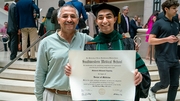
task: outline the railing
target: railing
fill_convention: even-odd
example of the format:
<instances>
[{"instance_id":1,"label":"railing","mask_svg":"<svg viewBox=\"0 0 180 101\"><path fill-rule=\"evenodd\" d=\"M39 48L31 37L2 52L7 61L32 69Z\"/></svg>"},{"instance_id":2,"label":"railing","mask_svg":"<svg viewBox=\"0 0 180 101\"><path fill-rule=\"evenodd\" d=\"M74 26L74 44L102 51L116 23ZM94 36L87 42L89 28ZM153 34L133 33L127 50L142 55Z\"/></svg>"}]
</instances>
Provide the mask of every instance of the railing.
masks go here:
<instances>
[{"instance_id":1,"label":"railing","mask_svg":"<svg viewBox=\"0 0 180 101\"><path fill-rule=\"evenodd\" d=\"M0 74L1 73L5 70L12 64L17 60L25 53L31 49L29 48L32 48L34 46L47 35L51 32L55 32L52 30L47 31L43 36L42 36L34 42L31 44L33 45L31 45L26 49L19 54L16 58L11 61L0 70Z\"/></svg>"},{"instance_id":2,"label":"railing","mask_svg":"<svg viewBox=\"0 0 180 101\"><path fill-rule=\"evenodd\" d=\"M142 57L144 57L145 59L147 52L147 51L149 44L145 42L146 35L147 29L138 29L137 32L137 36L141 38L142 40L142 45L140 46L139 53L141 56ZM151 65L152 61L152 54L153 56L152 52L152 48L151 46L150 53L150 61L149 61Z\"/></svg>"},{"instance_id":3,"label":"railing","mask_svg":"<svg viewBox=\"0 0 180 101\"><path fill-rule=\"evenodd\" d=\"M137 32L137 36L141 38L141 46L139 48L139 52L138 52L141 56L141 57L145 58L146 54L146 51L148 47L148 43L145 42L146 37L146 33L147 29L138 29Z\"/></svg>"},{"instance_id":4,"label":"railing","mask_svg":"<svg viewBox=\"0 0 180 101\"><path fill-rule=\"evenodd\" d=\"M148 45L149 45L146 41L145 43L146 33L147 29L138 29L137 32L137 36L141 38L142 42L140 48L139 47L139 52L138 52L141 56L141 57L145 58L146 56L147 50L145 49L148 49ZM152 46L151 48L150 57L150 61L149 61L151 65L152 61L152 55L155 55L153 54L152 53ZM180 38L180 33L176 36L179 38ZM180 42L177 44L180 45Z\"/></svg>"}]
</instances>

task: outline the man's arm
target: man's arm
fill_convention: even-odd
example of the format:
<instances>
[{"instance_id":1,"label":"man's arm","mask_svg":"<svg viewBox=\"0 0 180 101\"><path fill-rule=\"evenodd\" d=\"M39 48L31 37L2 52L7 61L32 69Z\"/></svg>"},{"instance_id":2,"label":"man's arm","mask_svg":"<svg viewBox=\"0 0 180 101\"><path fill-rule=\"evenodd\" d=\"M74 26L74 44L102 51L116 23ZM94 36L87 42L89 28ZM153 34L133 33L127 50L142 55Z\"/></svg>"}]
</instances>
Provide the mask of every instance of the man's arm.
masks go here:
<instances>
[{"instance_id":1,"label":"man's arm","mask_svg":"<svg viewBox=\"0 0 180 101\"><path fill-rule=\"evenodd\" d=\"M43 93L45 88L44 88L43 84L44 84L47 73L48 63L46 55L46 51L44 47L44 43L43 45L41 41L38 51L38 53L39 53L37 57L37 61L35 75L35 93L37 100L38 101L43 101Z\"/></svg>"},{"instance_id":2,"label":"man's arm","mask_svg":"<svg viewBox=\"0 0 180 101\"><path fill-rule=\"evenodd\" d=\"M32 5L36 12L36 17L39 18L40 18L40 12L38 6L36 4L32 3Z\"/></svg>"},{"instance_id":3,"label":"man's arm","mask_svg":"<svg viewBox=\"0 0 180 101\"><path fill-rule=\"evenodd\" d=\"M132 28L137 30L139 27L137 26L135 21L133 20L131 20L130 23L131 27L134 27Z\"/></svg>"},{"instance_id":4,"label":"man's arm","mask_svg":"<svg viewBox=\"0 0 180 101\"><path fill-rule=\"evenodd\" d=\"M164 38L156 38L156 35L154 34L150 34L149 37L149 42L148 40L149 44L153 45L157 45L162 44L167 42L170 43L174 43L179 41L179 40L176 36L172 35L169 36Z\"/></svg>"}]
</instances>

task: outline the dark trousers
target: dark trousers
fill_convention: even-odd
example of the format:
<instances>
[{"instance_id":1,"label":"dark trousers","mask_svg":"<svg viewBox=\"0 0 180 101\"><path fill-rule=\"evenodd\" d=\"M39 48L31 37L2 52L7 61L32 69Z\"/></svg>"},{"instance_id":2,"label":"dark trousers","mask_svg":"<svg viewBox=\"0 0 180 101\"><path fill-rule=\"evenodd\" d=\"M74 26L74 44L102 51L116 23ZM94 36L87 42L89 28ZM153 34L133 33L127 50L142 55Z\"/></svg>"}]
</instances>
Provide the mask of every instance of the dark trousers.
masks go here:
<instances>
[{"instance_id":1,"label":"dark trousers","mask_svg":"<svg viewBox=\"0 0 180 101\"><path fill-rule=\"evenodd\" d=\"M2 38L2 39L4 43L3 42L4 46L4 51L7 51L7 43L8 39L6 38Z\"/></svg>"},{"instance_id":2,"label":"dark trousers","mask_svg":"<svg viewBox=\"0 0 180 101\"><path fill-rule=\"evenodd\" d=\"M152 88L152 90L151 88L152 92L156 93L158 90L167 88L169 86L167 98L167 101L175 101L176 96L178 87L179 87L179 81L180 67L179 62L170 63L166 61L167 62L157 61L156 62L158 69L160 78L160 82L156 83Z\"/></svg>"},{"instance_id":3,"label":"dark trousers","mask_svg":"<svg viewBox=\"0 0 180 101\"><path fill-rule=\"evenodd\" d=\"M9 43L9 47L11 52L10 56L10 60L13 60L15 57L16 59L16 57L18 50L18 34L16 33L9 33L10 39Z\"/></svg>"},{"instance_id":4,"label":"dark trousers","mask_svg":"<svg viewBox=\"0 0 180 101\"><path fill-rule=\"evenodd\" d=\"M180 61L180 45L178 45L177 55L178 55Z\"/></svg>"}]
</instances>

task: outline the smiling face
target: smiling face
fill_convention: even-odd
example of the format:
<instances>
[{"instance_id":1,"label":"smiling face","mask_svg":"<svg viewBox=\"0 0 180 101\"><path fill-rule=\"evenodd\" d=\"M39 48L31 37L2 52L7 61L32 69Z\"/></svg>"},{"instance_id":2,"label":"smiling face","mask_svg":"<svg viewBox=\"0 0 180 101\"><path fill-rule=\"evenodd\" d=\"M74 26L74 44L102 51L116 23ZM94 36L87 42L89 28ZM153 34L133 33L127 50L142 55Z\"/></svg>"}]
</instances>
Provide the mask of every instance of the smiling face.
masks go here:
<instances>
[{"instance_id":1,"label":"smiling face","mask_svg":"<svg viewBox=\"0 0 180 101\"><path fill-rule=\"evenodd\" d=\"M78 25L79 18L77 14L77 13L76 9L70 6L64 6L66 7L62 7L59 12L58 17L58 23L60 24L62 32L63 31L67 31L65 32L70 31L74 31L76 27L77 23Z\"/></svg>"},{"instance_id":2,"label":"smiling face","mask_svg":"<svg viewBox=\"0 0 180 101\"><path fill-rule=\"evenodd\" d=\"M96 22L96 23L100 29L101 32L107 34L111 33L114 29L114 23L116 22L117 18L116 16L115 18L111 10L107 9L102 9L104 10L100 10L97 15Z\"/></svg>"}]
</instances>

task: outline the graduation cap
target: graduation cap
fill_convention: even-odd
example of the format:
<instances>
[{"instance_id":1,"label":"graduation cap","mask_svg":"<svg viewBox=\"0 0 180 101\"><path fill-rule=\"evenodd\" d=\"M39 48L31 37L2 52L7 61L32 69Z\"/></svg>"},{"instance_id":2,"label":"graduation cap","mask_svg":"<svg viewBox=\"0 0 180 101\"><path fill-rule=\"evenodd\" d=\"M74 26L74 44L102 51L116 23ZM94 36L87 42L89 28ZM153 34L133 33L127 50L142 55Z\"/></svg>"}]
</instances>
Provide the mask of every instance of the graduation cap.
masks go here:
<instances>
[{"instance_id":1,"label":"graduation cap","mask_svg":"<svg viewBox=\"0 0 180 101\"><path fill-rule=\"evenodd\" d=\"M97 14L100 10L105 9L111 10L114 15L114 16L118 16L118 14L120 10L118 7L105 3L101 3L103 4L97 4L92 6L92 10L94 15L97 16Z\"/></svg>"}]
</instances>

